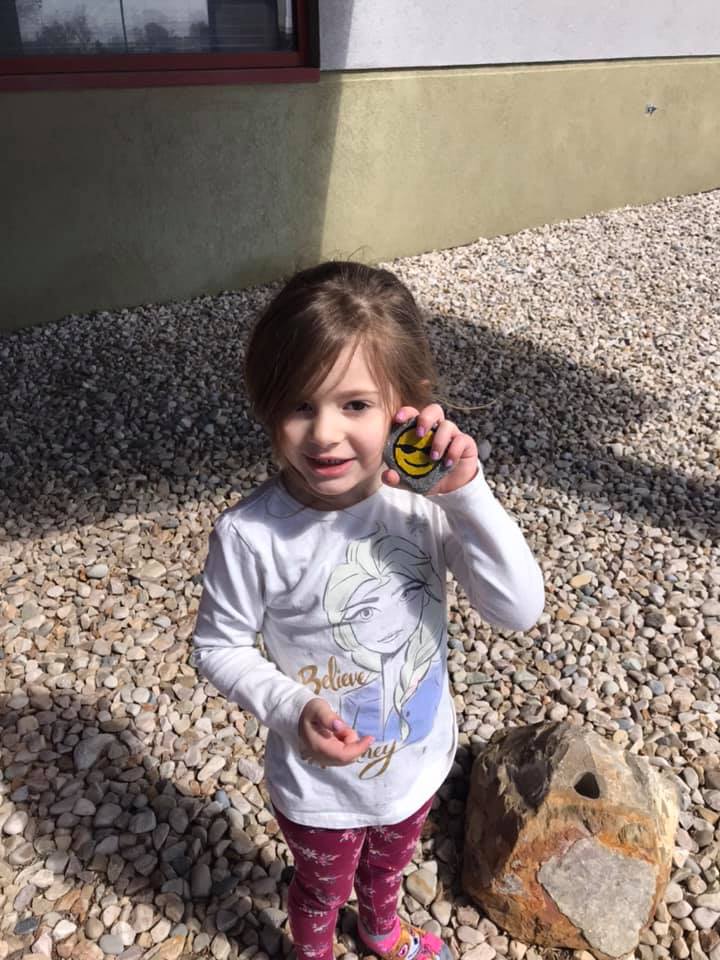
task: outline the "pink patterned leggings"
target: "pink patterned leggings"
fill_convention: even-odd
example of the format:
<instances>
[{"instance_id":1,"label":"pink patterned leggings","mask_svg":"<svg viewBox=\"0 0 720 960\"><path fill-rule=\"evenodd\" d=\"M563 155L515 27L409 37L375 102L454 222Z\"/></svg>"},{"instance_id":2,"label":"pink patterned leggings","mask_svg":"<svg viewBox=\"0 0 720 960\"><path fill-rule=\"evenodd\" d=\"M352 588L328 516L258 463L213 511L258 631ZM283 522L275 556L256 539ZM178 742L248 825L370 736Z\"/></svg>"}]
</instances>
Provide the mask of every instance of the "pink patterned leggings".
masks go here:
<instances>
[{"instance_id":1,"label":"pink patterned leggings","mask_svg":"<svg viewBox=\"0 0 720 960\"><path fill-rule=\"evenodd\" d=\"M357 895L360 920L370 934L380 936L391 932L397 914L398 898L403 869L410 861L423 825L432 803L432 797L415 813L400 823L386 826L345 829L314 828L294 823L276 811L276 817L295 860L295 873L289 889L288 908L290 927L298 960L333 960L333 937L339 908L346 903L354 882Z\"/></svg>"}]
</instances>

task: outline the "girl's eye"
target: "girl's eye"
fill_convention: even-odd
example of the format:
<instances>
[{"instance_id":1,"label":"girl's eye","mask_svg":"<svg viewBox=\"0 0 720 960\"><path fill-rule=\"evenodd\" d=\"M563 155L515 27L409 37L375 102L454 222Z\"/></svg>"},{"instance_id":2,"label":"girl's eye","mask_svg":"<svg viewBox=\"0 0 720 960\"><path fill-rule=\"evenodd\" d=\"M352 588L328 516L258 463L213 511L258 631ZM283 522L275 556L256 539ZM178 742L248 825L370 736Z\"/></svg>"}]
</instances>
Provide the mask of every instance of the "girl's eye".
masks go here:
<instances>
[{"instance_id":1,"label":"girl's eye","mask_svg":"<svg viewBox=\"0 0 720 960\"><path fill-rule=\"evenodd\" d=\"M305 402L302 402L297 404L294 409L296 413L300 413L309 412L311 408L309 403Z\"/></svg>"},{"instance_id":2,"label":"girl's eye","mask_svg":"<svg viewBox=\"0 0 720 960\"><path fill-rule=\"evenodd\" d=\"M354 401L350 401L346 406L355 412L359 412L368 408L369 404L365 401L359 400Z\"/></svg>"}]
</instances>

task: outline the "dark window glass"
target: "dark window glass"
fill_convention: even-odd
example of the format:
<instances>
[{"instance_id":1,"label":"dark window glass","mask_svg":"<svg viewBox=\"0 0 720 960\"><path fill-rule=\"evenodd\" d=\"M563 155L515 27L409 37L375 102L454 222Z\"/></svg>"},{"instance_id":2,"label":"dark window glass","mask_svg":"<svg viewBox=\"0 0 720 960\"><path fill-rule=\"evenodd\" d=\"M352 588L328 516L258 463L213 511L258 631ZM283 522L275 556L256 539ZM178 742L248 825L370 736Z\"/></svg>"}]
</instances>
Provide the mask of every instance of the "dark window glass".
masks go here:
<instances>
[{"instance_id":1,"label":"dark window glass","mask_svg":"<svg viewBox=\"0 0 720 960\"><path fill-rule=\"evenodd\" d=\"M153 0L91 0L84 4L79 0L0 0L0 57L173 53L221 53L226 54L293 50L297 49L292 0Z\"/></svg>"}]
</instances>

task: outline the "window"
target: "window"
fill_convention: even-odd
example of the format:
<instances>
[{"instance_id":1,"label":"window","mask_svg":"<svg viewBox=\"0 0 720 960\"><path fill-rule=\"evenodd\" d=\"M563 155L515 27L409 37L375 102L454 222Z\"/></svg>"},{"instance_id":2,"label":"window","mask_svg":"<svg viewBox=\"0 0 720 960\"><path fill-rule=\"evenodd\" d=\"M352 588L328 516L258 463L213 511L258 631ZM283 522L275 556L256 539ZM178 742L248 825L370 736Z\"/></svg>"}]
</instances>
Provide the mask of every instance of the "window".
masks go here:
<instances>
[{"instance_id":1,"label":"window","mask_svg":"<svg viewBox=\"0 0 720 960\"><path fill-rule=\"evenodd\" d=\"M309 0L86 0L0 0L0 90L100 86L127 86L308 80L318 78L311 43Z\"/></svg>"}]
</instances>

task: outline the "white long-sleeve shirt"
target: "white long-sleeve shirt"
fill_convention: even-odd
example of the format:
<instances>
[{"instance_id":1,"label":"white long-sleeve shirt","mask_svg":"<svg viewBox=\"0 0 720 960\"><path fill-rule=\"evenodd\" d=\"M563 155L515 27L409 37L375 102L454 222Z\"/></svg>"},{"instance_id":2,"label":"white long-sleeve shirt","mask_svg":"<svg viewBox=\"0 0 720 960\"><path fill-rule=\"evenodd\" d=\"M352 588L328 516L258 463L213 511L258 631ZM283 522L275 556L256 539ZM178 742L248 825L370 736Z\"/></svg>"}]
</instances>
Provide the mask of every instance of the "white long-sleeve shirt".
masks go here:
<instances>
[{"instance_id":1,"label":"white long-sleeve shirt","mask_svg":"<svg viewBox=\"0 0 720 960\"><path fill-rule=\"evenodd\" d=\"M446 569L452 571L480 615L492 625L517 630L528 629L540 615L544 600L542 576L519 529L492 495L480 469L474 480L450 494L427 497L385 486L353 507L339 511L316 511L297 503L277 476L221 516L211 537L194 640L194 663L222 694L253 714L269 728L264 769L273 805L291 820L311 826L337 828L398 823L414 812L439 788L451 766L458 736L446 665ZM322 697L360 734L375 737L370 749L351 765L322 769L304 762L299 753L298 720L303 707L314 697ZM257 649L257 633L262 634L268 658Z\"/></svg>"}]
</instances>

